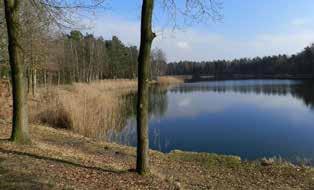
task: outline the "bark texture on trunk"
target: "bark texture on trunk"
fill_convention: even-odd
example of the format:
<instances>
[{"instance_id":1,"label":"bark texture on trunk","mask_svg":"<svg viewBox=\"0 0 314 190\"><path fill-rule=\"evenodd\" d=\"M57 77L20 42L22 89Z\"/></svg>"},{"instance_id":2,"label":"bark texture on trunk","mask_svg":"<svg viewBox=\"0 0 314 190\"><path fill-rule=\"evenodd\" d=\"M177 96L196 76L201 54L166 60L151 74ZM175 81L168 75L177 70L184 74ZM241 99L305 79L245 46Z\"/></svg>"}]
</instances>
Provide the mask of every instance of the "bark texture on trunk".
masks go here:
<instances>
[{"instance_id":1,"label":"bark texture on trunk","mask_svg":"<svg viewBox=\"0 0 314 190\"><path fill-rule=\"evenodd\" d=\"M28 116L25 81L25 75L24 64L22 58L22 49L19 43L20 39L20 31L19 14L19 10L20 0L4 0L5 10L5 17L7 25L8 39L9 60L11 68L12 78L12 84L13 106L13 115L11 140L17 143L26 144L30 143L29 131L28 124Z\"/></svg>"},{"instance_id":2,"label":"bark texture on trunk","mask_svg":"<svg viewBox=\"0 0 314 190\"><path fill-rule=\"evenodd\" d=\"M149 157L148 152L149 148L148 133L148 104L149 72L150 58L151 48L152 42L156 35L152 32L152 19L154 3L154 0L143 0L141 20L141 37L140 50L138 60L138 90L137 113L137 160L136 169L139 174L144 175L149 173Z\"/></svg>"}]
</instances>

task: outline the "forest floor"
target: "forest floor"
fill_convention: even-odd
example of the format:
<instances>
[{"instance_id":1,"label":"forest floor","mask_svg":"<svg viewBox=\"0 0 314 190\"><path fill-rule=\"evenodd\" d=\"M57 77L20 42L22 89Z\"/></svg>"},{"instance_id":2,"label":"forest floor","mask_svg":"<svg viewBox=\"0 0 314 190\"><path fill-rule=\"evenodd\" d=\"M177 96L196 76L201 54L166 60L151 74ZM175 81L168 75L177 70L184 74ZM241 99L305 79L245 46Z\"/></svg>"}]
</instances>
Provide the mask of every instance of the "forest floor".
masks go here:
<instances>
[{"instance_id":1,"label":"forest floor","mask_svg":"<svg viewBox=\"0 0 314 190\"><path fill-rule=\"evenodd\" d=\"M104 142L100 142L63 130L50 128L43 126L31 126L32 144L27 146L16 145L7 140L10 133L10 123L0 126L0 158L0 189L280 189L284 190L295 189L314 189L314 168L296 166L286 162L276 162L266 166L257 161L253 162L241 161L239 157L211 154L176 151L166 154L155 151L150 151L151 175L143 178L134 172L135 162L135 148Z\"/></svg>"},{"instance_id":2,"label":"forest floor","mask_svg":"<svg viewBox=\"0 0 314 190\"><path fill-rule=\"evenodd\" d=\"M226 156L213 154L176 151L166 154L151 150L150 155L151 174L143 177L134 172L135 164L135 148L110 143L102 142L76 134L68 130L56 129L41 125L31 125L30 132L32 139L32 144L27 146L17 145L8 141L11 131L11 124L7 117L0 119L0 189L280 189L284 190L295 189L314 189L314 168L294 165L288 162L278 160L270 163L258 161L244 161L235 156ZM3 93L1 98L7 98L7 101L2 101L3 105L9 102L9 96ZM10 102L6 107L11 109Z\"/></svg>"}]
</instances>

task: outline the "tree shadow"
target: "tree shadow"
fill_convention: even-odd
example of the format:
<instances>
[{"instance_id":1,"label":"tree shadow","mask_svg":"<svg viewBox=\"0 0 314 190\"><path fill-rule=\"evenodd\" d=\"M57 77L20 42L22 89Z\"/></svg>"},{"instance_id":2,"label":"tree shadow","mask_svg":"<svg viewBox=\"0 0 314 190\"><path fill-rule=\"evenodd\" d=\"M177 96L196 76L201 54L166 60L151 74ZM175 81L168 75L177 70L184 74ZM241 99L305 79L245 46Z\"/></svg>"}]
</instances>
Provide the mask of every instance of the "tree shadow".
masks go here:
<instances>
[{"instance_id":1,"label":"tree shadow","mask_svg":"<svg viewBox=\"0 0 314 190\"><path fill-rule=\"evenodd\" d=\"M10 171L0 167L0 175L1 173L0 179L1 183L0 184L0 189L30 189L34 190L47 189L51 189L53 186L53 184L45 183L37 181L39 180L35 177L20 173L16 171Z\"/></svg>"},{"instance_id":2,"label":"tree shadow","mask_svg":"<svg viewBox=\"0 0 314 190\"><path fill-rule=\"evenodd\" d=\"M39 182L37 178L21 172L14 170L10 170L2 166L1 163L7 159L0 158L0 181L1 181L0 185L0 189L30 189L35 190L46 189L50 189L54 186L52 184L48 183Z\"/></svg>"},{"instance_id":3,"label":"tree shadow","mask_svg":"<svg viewBox=\"0 0 314 190\"><path fill-rule=\"evenodd\" d=\"M13 154L21 156L25 156L41 160L51 161L69 165L76 167L90 170L94 170L102 172L112 173L120 175L123 174L130 172L133 172L133 169L123 170L119 170L111 168L106 169L104 168L96 167L92 166L88 166L77 163L71 161L54 158L49 157L41 156L34 154L23 152L16 151L12 150L6 150L2 148L0 148L0 152L8 154Z\"/></svg>"}]
</instances>

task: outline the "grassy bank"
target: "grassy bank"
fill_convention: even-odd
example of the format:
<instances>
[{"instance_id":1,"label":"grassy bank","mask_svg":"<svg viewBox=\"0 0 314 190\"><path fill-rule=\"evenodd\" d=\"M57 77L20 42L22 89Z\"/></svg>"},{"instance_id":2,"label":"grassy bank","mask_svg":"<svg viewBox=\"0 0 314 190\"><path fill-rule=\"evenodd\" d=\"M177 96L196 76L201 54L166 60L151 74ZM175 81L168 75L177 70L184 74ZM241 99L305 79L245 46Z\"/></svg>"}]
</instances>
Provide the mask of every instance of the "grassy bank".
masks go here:
<instances>
[{"instance_id":1,"label":"grassy bank","mask_svg":"<svg viewBox=\"0 0 314 190\"><path fill-rule=\"evenodd\" d=\"M0 189L284 189L311 189L314 185L314 172L313 168L297 166L284 162L276 162L270 165L264 166L259 162L247 162L233 156L222 156L214 154L182 152L177 150L167 154L154 151L150 152L152 174L147 177L140 177L134 172L135 162L135 149L130 147L96 141L64 130L50 128L42 126L31 126L31 132L34 143L30 146L17 146L5 140L0 141ZM0 126L0 138L5 139L9 137L10 129L9 124Z\"/></svg>"}]
</instances>

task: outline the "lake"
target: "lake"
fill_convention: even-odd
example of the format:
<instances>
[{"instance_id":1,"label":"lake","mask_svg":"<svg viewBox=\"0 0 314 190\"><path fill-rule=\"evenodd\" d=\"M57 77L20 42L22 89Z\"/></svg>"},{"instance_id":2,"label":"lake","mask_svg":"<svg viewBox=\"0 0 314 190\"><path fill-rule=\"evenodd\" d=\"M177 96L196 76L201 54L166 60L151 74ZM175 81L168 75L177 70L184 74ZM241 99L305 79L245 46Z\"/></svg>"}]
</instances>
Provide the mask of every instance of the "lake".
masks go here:
<instances>
[{"instance_id":1,"label":"lake","mask_svg":"<svg viewBox=\"0 0 314 190\"><path fill-rule=\"evenodd\" d=\"M276 80L240 80L236 81L217 81L194 83L187 83L170 87L151 87L149 101L150 106L149 135L150 148L166 152L177 149L188 151L205 152L240 156L243 159L251 160L264 157L280 157L295 162L314 163L314 83L310 81ZM129 114L125 127L118 131L110 130L107 136L109 141L136 146L136 125L135 114ZM135 109L136 96L130 94L128 104Z\"/></svg>"}]
</instances>

